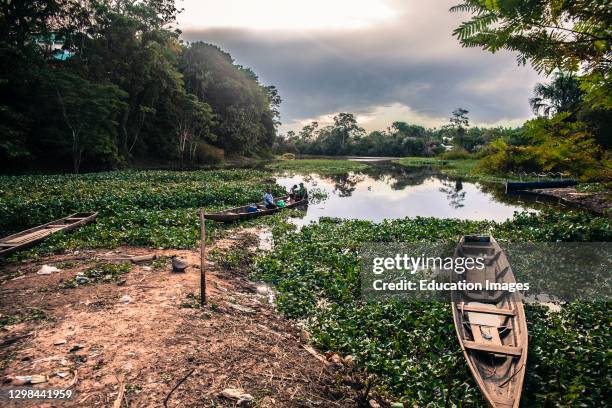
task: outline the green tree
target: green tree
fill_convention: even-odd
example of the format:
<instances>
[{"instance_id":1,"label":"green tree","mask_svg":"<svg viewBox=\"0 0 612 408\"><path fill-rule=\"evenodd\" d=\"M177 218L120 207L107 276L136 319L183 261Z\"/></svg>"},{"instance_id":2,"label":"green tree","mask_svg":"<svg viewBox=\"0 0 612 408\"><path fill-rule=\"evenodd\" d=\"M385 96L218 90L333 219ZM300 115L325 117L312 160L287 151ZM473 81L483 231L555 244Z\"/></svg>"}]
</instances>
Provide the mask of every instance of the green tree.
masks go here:
<instances>
[{"instance_id":1,"label":"green tree","mask_svg":"<svg viewBox=\"0 0 612 408\"><path fill-rule=\"evenodd\" d=\"M529 100L531 106L534 114L539 115L541 114L546 117L550 117L559 112L567 112L574 116L581 107L583 94L580 88L579 83L575 76L571 74L567 74L560 72L554 74L554 79L548 84L538 83L534 89L534 97Z\"/></svg>"},{"instance_id":2,"label":"green tree","mask_svg":"<svg viewBox=\"0 0 612 408\"><path fill-rule=\"evenodd\" d=\"M346 148L348 142L352 137L356 137L362 135L364 131L361 127L358 126L357 121L354 115L350 113L344 113L342 112L333 117L334 123L334 133L338 136L339 140L339 151L344 152Z\"/></svg>"},{"instance_id":3,"label":"green tree","mask_svg":"<svg viewBox=\"0 0 612 408\"><path fill-rule=\"evenodd\" d=\"M196 96L191 94L179 93L174 103L176 120L177 138L177 150L182 166L184 166L185 157L194 163L196 148L200 142L210 142L214 140L214 135L211 134L210 129L213 123L213 116L212 111L209 105L198 100Z\"/></svg>"},{"instance_id":4,"label":"green tree","mask_svg":"<svg viewBox=\"0 0 612 408\"><path fill-rule=\"evenodd\" d=\"M192 44L184 51L180 63L180 69L184 76L186 90L196 95L201 101L205 101L211 106L216 118L216 124L212 132L218 136L217 145L230 154L251 154L260 149L271 148L276 135L275 109L280 102L276 91L261 85L252 70L236 65L230 55L214 45L198 42Z\"/></svg>"},{"instance_id":5,"label":"green tree","mask_svg":"<svg viewBox=\"0 0 612 408\"><path fill-rule=\"evenodd\" d=\"M453 111L449 120L450 124L449 126L454 132L454 137L453 141L457 147L463 148L465 134L466 132L466 128L469 127L469 119L467 115L469 111L462 108L458 108Z\"/></svg>"},{"instance_id":6,"label":"green tree","mask_svg":"<svg viewBox=\"0 0 612 408\"><path fill-rule=\"evenodd\" d=\"M115 130L117 124L116 119L117 115L125 105L126 93L114 85L94 83L88 81L73 73L60 71L50 73L46 80L44 87L47 93L54 97L62 122L65 126L67 136L64 140L69 147L74 172L78 173L81 167L84 154L101 157L109 163L113 163L118 161Z\"/></svg>"},{"instance_id":7,"label":"green tree","mask_svg":"<svg viewBox=\"0 0 612 408\"><path fill-rule=\"evenodd\" d=\"M610 72L612 64L612 32L609 28L612 24L612 9L608 0L581 0L573 1L551 0L465 0L460 4L451 8L451 12L469 12L473 17L455 29L453 33L465 47L481 47L488 51L495 52L504 49L518 52L517 62L522 65L529 61L537 71L549 74L557 69L568 72L584 72L583 84L590 102L594 105L612 107L612 101L610 91Z\"/></svg>"}]
</instances>

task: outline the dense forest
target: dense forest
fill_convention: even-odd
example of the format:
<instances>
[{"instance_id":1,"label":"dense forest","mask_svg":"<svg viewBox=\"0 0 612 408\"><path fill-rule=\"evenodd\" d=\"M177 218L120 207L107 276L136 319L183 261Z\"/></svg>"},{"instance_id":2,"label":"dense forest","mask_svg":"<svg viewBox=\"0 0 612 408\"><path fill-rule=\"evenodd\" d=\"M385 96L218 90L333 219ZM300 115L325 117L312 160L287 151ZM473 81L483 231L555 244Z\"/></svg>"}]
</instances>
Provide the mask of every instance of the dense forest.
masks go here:
<instances>
[{"instance_id":1,"label":"dense forest","mask_svg":"<svg viewBox=\"0 0 612 408\"><path fill-rule=\"evenodd\" d=\"M469 12L473 16L456 28L454 35L464 47L479 47L492 52L504 49L518 54L518 64L530 63L538 72L548 75L551 80L537 85L529 102L536 117L517 129L471 127L468 109L458 108L452 112L448 124L435 130L397 120L386 129L366 134L351 113L338 113L329 127L315 122L277 138L281 99L275 86L263 86L254 71L236 64L229 54L213 45L200 42L185 44L175 28L178 11L174 0L35 0L0 2L0 165L4 170L45 169L80 171L141 165L148 166L168 165L186 167L218 162L229 156L264 156L272 152L324 155L437 156L480 159L482 170L494 173L513 171L545 171L570 173L588 178L609 178L612 173L610 161L612 105L610 73L612 61L610 28L612 13L604 0L589 0L556 5L549 0L528 0L520 3L468 1L452 8L450 12Z\"/></svg>"},{"instance_id":2,"label":"dense forest","mask_svg":"<svg viewBox=\"0 0 612 408\"><path fill-rule=\"evenodd\" d=\"M275 87L262 85L253 71L234 63L230 55L213 45L202 43L184 44L179 37L181 33L173 28L178 11L173 0L124 1L120 0L35 0L31 1L2 1L0 14L0 163L5 169L50 168L75 171L120 167L137 163L169 164L185 166L220 161L225 156L268 153L275 139L280 99Z\"/></svg>"}]
</instances>

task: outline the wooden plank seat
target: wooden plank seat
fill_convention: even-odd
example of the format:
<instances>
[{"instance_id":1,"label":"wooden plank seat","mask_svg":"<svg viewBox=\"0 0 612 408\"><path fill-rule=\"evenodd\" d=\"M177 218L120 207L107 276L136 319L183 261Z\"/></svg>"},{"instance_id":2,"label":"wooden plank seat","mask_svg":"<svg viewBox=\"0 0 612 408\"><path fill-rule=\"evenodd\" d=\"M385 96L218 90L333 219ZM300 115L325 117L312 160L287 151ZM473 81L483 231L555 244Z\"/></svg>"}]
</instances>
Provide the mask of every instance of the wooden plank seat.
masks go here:
<instances>
[{"instance_id":1,"label":"wooden plank seat","mask_svg":"<svg viewBox=\"0 0 612 408\"><path fill-rule=\"evenodd\" d=\"M487 352L495 354L499 354L511 356L521 356L522 352L522 348L520 347L509 346L493 344L476 343L476 342L465 340L464 343L465 348L478 351Z\"/></svg>"},{"instance_id":2,"label":"wooden plank seat","mask_svg":"<svg viewBox=\"0 0 612 408\"><path fill-rule=\"evenodd\" d=\"M473 312L493 314L509 316L515 316L515 311L511 309L499 308L491 308L476 306L466 305L460 306L462 305L457 305L458 309L464 312Z\"/></svg>"}]
</instances>

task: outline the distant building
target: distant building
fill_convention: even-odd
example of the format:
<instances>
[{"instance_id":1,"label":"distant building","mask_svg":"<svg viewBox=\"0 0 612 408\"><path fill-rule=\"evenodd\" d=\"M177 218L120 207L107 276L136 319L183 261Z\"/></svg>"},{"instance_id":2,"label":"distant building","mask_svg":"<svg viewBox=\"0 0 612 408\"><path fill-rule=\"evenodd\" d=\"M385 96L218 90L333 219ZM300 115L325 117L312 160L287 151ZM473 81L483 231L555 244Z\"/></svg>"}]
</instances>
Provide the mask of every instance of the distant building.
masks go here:
<instances>
[{"instance_id":1,"label":"distant building","mask_svg":"<svg viewBox=\"0 0 612 408\"><path fill-rule=\"evenodd\" d=\"M35 41L44 51L46 55L55 60L64 61L70 58L76 54L69 50L64 49L64 45L65 41L64 37L59 35L55 33L51 33L47 35L39 35L35 37Z\"/></svg>"}]
</instances>

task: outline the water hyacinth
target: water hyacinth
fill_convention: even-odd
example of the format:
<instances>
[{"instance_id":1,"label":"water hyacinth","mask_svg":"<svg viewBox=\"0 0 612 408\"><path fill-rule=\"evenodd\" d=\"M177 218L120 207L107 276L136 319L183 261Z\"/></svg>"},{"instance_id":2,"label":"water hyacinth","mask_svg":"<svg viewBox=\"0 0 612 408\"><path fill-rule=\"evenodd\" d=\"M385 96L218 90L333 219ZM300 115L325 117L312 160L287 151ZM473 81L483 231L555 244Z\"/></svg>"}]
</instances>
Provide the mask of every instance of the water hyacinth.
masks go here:
<instances>
[{"instance_id":1,"label":"water hyacinth","mask_svg":"<svg viewBox=\"0 0 612 408\"><path fill-rule=\"evenodd\" d=\"M449 305L440 303L365 302L361 300L359 273L360 258L357 249L362 242L401 242L455 240L462 234L489 231L502 241L610 241L612 230L609 219L581 213L546 212L539 215L519 214L513 220L503 223L464 221L450 219L410 218L375 223L364 221L328 219L295 231L275 229L275 245L273 251L261 255L256 261L256 277L276 285L279 292L277 297L278 309L288 317L304 320L314 342L320 349L356 357L359 368L376 375L379 391L413 406L452 406L461 400L461 406L486 406L465 362L456 337ZM605 393L610 381L610 331L609 302L577 303L564 305L558 313L539 306L527 306L530 341L527 372L523 396L524 406L604 406L607 400Z\"/></svg>"}]
</instances>

